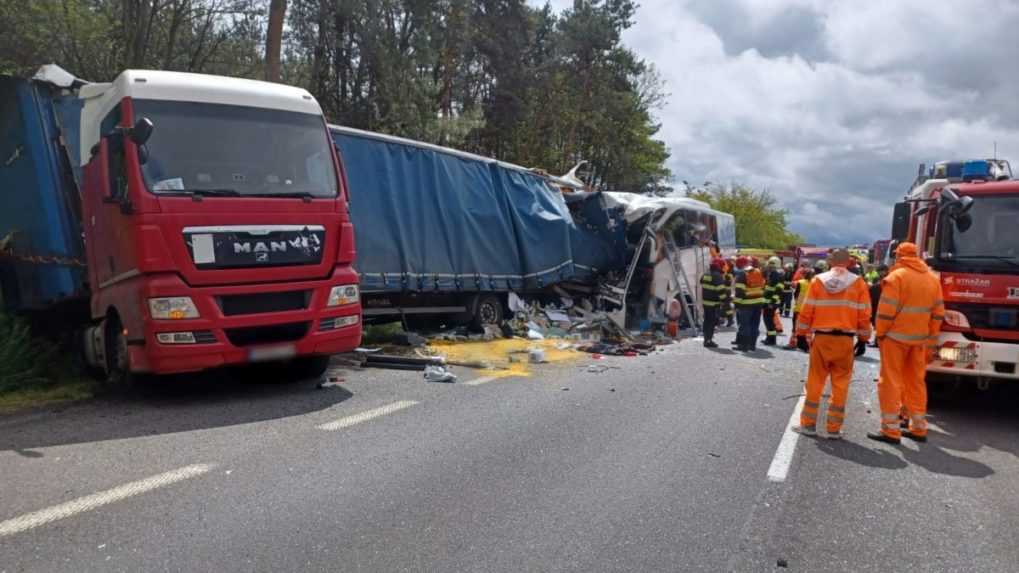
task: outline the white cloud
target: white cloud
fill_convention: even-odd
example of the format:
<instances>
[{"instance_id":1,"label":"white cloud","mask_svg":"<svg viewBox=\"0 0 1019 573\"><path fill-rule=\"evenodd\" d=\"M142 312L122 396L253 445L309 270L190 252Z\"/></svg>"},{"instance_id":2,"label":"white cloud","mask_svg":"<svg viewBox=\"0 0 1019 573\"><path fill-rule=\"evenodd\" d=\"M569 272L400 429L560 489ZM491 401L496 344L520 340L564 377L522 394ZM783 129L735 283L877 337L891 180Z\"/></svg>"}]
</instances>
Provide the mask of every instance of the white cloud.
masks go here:
<instances>
[{"instance_id":1,"label":"white cloud","mask_svg":"<svg viewBox=\"0 0 1019 573\"><path fill-rule=\"evenodd\" d=\"M1019 81L1013 60L1019 52L1019 4L1013 0L924 1L919 0L831 2L826 0L642 0L635 24L623 38L642 58L654 63L668 83L669 102L660 113L662 136L672 151L670 166L680 180L725 182L735 180L772 190L789 211L793 228L818 244L873 241L889 233L891 205L902 196L921 162L988 156L997 141L999 156L1019 160L1019 106L1014 105ZM552 6L561 9L573 3L559 0Z\"/></svg>"}]
</instances>

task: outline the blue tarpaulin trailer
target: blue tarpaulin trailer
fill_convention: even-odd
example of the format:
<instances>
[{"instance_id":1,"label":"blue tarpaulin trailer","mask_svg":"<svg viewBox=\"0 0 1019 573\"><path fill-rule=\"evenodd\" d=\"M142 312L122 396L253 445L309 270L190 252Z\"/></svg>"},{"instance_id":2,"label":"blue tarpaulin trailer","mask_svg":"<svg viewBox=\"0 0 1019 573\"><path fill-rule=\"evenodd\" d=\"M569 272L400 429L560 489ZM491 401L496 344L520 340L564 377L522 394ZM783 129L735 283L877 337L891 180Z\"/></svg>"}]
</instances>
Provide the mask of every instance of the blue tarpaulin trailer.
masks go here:
<instances>
[{"instance_id":1,"label":"blue tarpaulin trailer","mask_svg":"<svg viewBox=\"0 0 1019 573\"><path fill-rule=\"evenodd\" d=\"M80 201L75 180L77 164L68 154L77 154L80 101L42 78L32 80L0 75L0 191L5 208L0 211L0 284L3 288L3 307L10 310L38 309L65 300L77 298L85 294L82 232L80 226Z\"/></svg>"},{"instance_id":2,"label":"blue tarpaulin trailer","mask_svg":"<svg viewBox=\"0 0 1019 573\"><path fill-rule=\"evenodd\" d=\"M420 142L331 125L333 138L342 160L351 195L350 207L358 246L357 266L362 278L366 316L412 314L462 314L474 317L488 313L483 323L502 317L503 292L534 292L565 281L593 280L599 273L624 265L624 257L601 232L576 224L558 184L566 183L513 164Z\"/></svg>"}]
</instances>

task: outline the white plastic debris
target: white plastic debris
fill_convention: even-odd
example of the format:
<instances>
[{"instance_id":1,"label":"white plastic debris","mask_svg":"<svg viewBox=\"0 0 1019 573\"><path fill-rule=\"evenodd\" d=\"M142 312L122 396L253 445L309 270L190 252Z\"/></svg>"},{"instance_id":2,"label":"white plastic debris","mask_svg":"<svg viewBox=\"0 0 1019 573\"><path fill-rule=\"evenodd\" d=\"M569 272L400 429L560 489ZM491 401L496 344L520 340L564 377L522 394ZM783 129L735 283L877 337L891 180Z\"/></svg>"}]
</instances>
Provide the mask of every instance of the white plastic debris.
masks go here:
<instances>
[{"instance_id":1,"label":"white plastic debris","mask_svg":"<svg viewBox=\"0 0 1019 573\"><path fill-rule=\"evenodd\" d=\"M564 312L557 310L545 310L545 314L548 319L554 322L560 323L563 322L568 323L572 322L570 317Z\"/></svg>"},{"instance_id":2,"label":"white plastic debris","mask_svg":"<svg viewBox=\"0 0 1019 573\"><path fill-rule=\"evenodd\" d=\"M426 366L424 373L424 377L427 382L435 382L452 383L457 381L457 377L442 366Z\"/></svg>"},{"instance_id":3,"label":"white plastic debris","mask_svg":"<svg viewBox=\"0 0 1019 573\"><path fill-rule=\"evenodd\" d=\"M510 292L508 295L508 305L510 310L515 313L518 312L525 312L528 308L526 304L523 301L516 293Z\"/></svg>"},{"instance_id":4,"label":"white plastic debris","mask_svg":"<svg viewBox=\"0 0 1019 573\"><path fill-rule=\"evenodd\" d=\"M545 350L540 348L536 348L529 351L529 360L531 363L538 364L544 363L546 360Z\"/></svg>"}]
</instances>

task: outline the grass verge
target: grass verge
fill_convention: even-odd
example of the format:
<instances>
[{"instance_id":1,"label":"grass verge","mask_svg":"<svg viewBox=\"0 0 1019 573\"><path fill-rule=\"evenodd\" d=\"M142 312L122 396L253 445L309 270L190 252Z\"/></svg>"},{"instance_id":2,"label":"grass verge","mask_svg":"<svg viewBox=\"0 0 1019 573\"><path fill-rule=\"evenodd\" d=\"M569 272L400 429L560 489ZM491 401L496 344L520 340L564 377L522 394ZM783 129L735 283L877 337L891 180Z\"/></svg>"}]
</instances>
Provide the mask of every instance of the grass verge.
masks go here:
<instances>
[{"instance_id":1,"label":"grass verge","mask_svg":"<svg viewBox=\"0 0 1019 573\"><path fill-rule=\"evenodd\" d=\"M22 409L87 398L94 395L97 384L80 376L71 358L72 353L54 341L34 337L26 321L0 312L0 413L7 413Z\"/></svg>"},{"instance_id":2,"label":"grass verge","mask_svg":"<svg viewBox=\"0 0 1019 573\"><path fill-rule=\"evenodd\" d=\"M61 381L44 386L27 387L13 390L0 391L0 414L6 414L29 408L40 407L91 398L96 394L97 382L77 379Z\"/></svg>"}]
</instances>

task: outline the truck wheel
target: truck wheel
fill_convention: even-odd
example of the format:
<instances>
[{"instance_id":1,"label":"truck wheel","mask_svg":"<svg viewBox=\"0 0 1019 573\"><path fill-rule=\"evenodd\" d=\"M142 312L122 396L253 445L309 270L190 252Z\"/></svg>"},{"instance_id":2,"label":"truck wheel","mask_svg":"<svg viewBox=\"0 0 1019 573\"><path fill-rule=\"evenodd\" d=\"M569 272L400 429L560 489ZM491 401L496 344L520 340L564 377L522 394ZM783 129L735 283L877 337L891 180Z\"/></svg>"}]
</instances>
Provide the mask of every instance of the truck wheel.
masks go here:
<instances>
[{"instance_id":1,"label":"truck wheel","mask_svg":"<svg viewBox=\"0 0 1019 573\"><path fill-rule=\"evenodd\" d=\"M476 297L472 310L472 317L471 326L478 330L482 330L487 326L498 326L503 322L504 314L502 302L499 297L493 294L483 294Z\"/></svg>"},{"instance_id":2,"label":"truck wheel","mask_svg":"<svg viewBox=\"0 0 1019 573\"><path fill-rule=\"evenodd\" d=\"M107 365L106 374L106 384L113 388L127 388L138 382L138 376L131 372L127 339L119 319L116 315L112 315L107 318L105 337Z\"/></svg>"},{"instance_id":3,"label":"truck wheel","mask_svg":"<svg viewBox=\"0 0 1019 573\"><path fill-rule=\"evenodd\" d=\"M74 331L71 344L72 358L72 364L78 372L98 382L103 382L106 378L106 371L101 367L91 365L86 355L86 336L89 329L83 328L79 328Z\"/></svg>"},{"instance_id":4,"label":"truck wheel","mask_svg":"<svg viewBox=\"0 0 1019 573\"><path fill-rule=\"evenodd\" d=\"M322 377L328 369L330 362L330 356L326 355L322 356L317 355L299 358L292 361L288 372L293 381L312 379L318 379Z\"/></svg>"}]
</instances>

